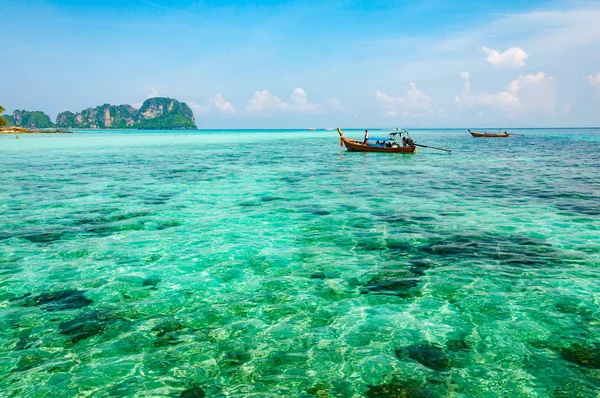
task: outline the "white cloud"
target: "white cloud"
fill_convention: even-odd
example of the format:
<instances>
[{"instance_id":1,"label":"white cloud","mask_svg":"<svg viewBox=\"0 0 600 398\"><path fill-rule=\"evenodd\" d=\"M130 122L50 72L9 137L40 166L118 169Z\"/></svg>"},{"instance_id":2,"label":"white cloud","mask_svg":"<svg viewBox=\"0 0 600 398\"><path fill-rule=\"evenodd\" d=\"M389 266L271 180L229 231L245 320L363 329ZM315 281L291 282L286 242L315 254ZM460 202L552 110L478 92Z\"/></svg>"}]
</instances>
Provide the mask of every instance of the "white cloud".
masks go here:
<instances>
[{"instance_id":1,"label":"white cloud","mask_svg":"<svg viewBox=\"0 0 600 398\"><path fill-rule=\"evenodd\" d=\"M235 114L236 110L234 106L223 98L222 94L216 94L208 100L208 105L203 105L193 102L187 102L187 103L196 115L204 115L215 112L219 113L228 114Z\"/></svg>"},{"instance_id":2,"label":"white cloud","mask_svg":"<svg viewBox=\"0 0 600 398\"><path fill-rule=\"evenodd\" d=\"M304 106L309 103L308 102L306 91L300 88L295 88L292 93L291 96L292 101L300 106Z\"/></svg>"},{"instance_id":3,"label":"white cloud","mask_svg":"<svg viewBox=\"0 0 600 398\"><path fill-rule=\"evenodd\" d=\"M343 110L343 106L341 100L335 97L331 98L326 101L326 105L330 108L334 110Z\"/></svg>"},{"instance_id":4,"label":"white cloud","mask_svg":"<svg viewBox=\"0 0 600 398\"><path fill-rule=\"evenodd\" d=\"M561 111L560 112L561 115L566 115L570 114L571 110L571 105L569 102L565 102Z\"/></svg>"},{"instance_id":5,"label":"white cloud","mask_svg":"<svg viewBox=\"0 0 600 398\"><path fill-rule=\"evenodd\" d=\"M596 45L600 37L600 26L597 22L600 17L600 7L595 6L588 2L587 7L584 1L580 3L581 7L576 6L572 9L558 8L554 10L507 14L488 23L474 26L463 31L459 31L457 35L448 37L443 40L437 40L431 43L425 42L420 45L430 44L435 52L453 52L470 51L475 46L479 46L486 41L499 41L499 32L510 32L510 36L516 38L527 48L534 48L541 58L550 53L558 53L578 47L592 45ZM500 55L500 51L487 49Z\"/></svg>"},{"instance_id":6,"label":"white cloud","mask_svg":"<svg viewBox=\"0 0 600 398\"><path fill-rule=\"evenodd\" d=\"M290 97L291 101L288 103L278 96L270 93L266 90L258 91L254 92L248 103L246 110L252 113L264 113L276 111L280 111L304 113L313 113L319 111L319 107L316 105L309 102L307 93L302 88L297 88L292 91Z\"/></svg>"},{"instance_id":7,"label":"white cloud","mask_svg":"<svg viewBox=\"0 0 600 398\"><path fill-rule=\"evenodd\" d=\"M209 106L204 106L191 101L187 102L187 103L190 108L191 108L195 115L201 115L205 114L209 112L210 108Z\"/></svg>"},{"instance_id":8,"label":"white cloud","mask_svg":"<svg viewBox=\"0 0 600 398\"><path fill-rule=\"evenodd\" d=\"M461 72L460 75L463 78L464 82L463 90L461 95L456 97L456 102L461 106L468 107L472 107L480 105L495 106L502 108L504 110L517 110L521 105L517 97L512 93L508 91L505 91L494 94L472 94L471 91L470 75L466 72Z\"/></svg>"},{"instance_id":9,"label":"white cloud","mask_svg":"<svg viewBox=\"0 0 600 398\"><path fill-rule=\"evenodd\" d=\"M159 97L159 93L158 93L157 89L153 88L149 94L148 93L147 99L152 98Z\"/></svg>"},{"instance_id":10,"label":"white cloud","mask_svg":"<svg viewBox=\"0 0 600 398\"><path fill-rule=\"evenodd\" d=\"M416 84L412 81L407 92L407 97L404 101L404 104L408 111L414 111L426 113L430 113L432 110L432 98L416 88Z\"/></svg>"},{"instance_id":11,"label":"white cloud","mask_svg":"<svg viewBox=\"0 0 600 398\"><path fill-rule=\"evenodd\" d=\"M520 75L518 79L511 82L509 86L509 90L514 96L518 96L523 111L528 112L552 113L556 110L557 104L557 96L556 81L554 77L546 76L544 72L539 72L535 74Z\"/></svg>"},{"instance_id":12,"label":"white cloud","mask_svg":"<svg viewBox=\"0 0 600 398\"><path fill-rule=\"evenodd\" d=\"M466 107L472 107L482 105L498 108L513 115L520 111L550 113L556 110L557 95L555 79L540 71L535 74L530 74L522 75L509 83L506 90L493 94L472 94L470 80L465 73L461 73L461 77L465 80L461 96L456 96L456 102L460 105Z\"/></svg>"},{"instance_id":13,"label":"white cloud","mask_svg":"<svg viewBox=\"0 0 600 398\"><path fill-rule=\"evenodd\" d=\"M459 103L464 102L468 103L471 96L471 92L470 75L468 72L460 72L460 76L464 81L464 83L462 92L462 96L457 96L456 98L456 102Z\"/></svg>"},{"instance_id":14,"label":"white cloud","mask_svg":"<svg viewBox=\"0 0 600 398\"><path fill-rule=\"evenodd\" d=\"M255 112L259 113L274 110L280 110L288 108L289 104L285 103L281 98L276 95L269 93L268 90L264 90L260 91L255 91L250 99L246 108L250 112Z\"/></svg>"},{"instance_id":15,"label":"white cloud","mask_svg":"<svg viewBox=\"0 0 600 398\"><path fill-rule=\"evenodd\" d=\"M382 105L387 108L395 108L397 101L398 103L397 99L382 92L378 90L376 90L375 95L378 102Z\"/></svg>"},{"instance_id":16,"label":"white cloud","mask_svg":"<svg viewBox=\"0 0 600 398\"><path fill-rule=\"evenodd\" d=\"M309 103L307 94L304 89L299 88L295 88L291 94L292 106L292 110L302 111L306 111L311 112L317 110L317 106L313 104Z\"/></svg>"},{"instance_id":17,"label":"white cloud","mask_svg":"<svg viewBox=\"0 0 600 398\"><path fill-rule=\"evenodd\" d=\"M405 97L394 97L378 90L375 91L375 96L380 105L381 105L389 111L385 115L389 117L394 117L398 115L398 110L403 110L402 115L407 116L421 117L423 116L434 115L436 112L433 106L432 98L423 92L419 90L414 82L411 82L407 91Z\"/></svg>"},{"instance_id":18,"label":"white cloud","mask_svg":"<svg viewBox=\"0 0 600 398\"><path fill-rule=\"evenodd\" d=\"M226 113L233 114L236 112L235 107L229 102L225 101L222 95L220 94L216 94L216 95L211 98L210 97L209 103L211 108L217 110L222 113Z\"/></svg>"},{"instance_id":19,"label":"white cloud","mask_svg":"<svg viewBox=\"0 0 600 398\"><path fill-rule=\"evenodd\" d=\"M493 66L500 68L504 67L513 68L519 68L525 65L524 61L528 58L528 54L523 50L517 47L512 47L503 52L489 48L484 46L483 51L487 54L486 61Z\"/></svg>"},{"instance_id":20,"label":"white cloud","mask_svg":"<svg viewBox=\"0 0 600 398\"><path fill-rule=\"evenodd\" d=\"M600 72L598 73L595 74L597 75L589 75L582 78L587 81L590 85L599 89L600 89Z\"/></svg>"}]
</instances>

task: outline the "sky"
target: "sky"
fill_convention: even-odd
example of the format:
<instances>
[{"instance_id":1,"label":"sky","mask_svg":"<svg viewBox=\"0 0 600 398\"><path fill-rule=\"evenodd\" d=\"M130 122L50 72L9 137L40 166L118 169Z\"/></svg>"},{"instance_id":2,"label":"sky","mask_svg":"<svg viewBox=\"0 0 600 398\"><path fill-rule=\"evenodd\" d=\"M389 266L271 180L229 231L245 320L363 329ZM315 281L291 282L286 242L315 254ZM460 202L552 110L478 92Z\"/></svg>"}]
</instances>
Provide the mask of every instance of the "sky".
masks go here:
<instances>
[{"instance_id":1,"label":"sky","mask_svg":"<svg viewBox=\"0 0 600 398\"><path fill-rule=\"evenodd\" d=\"M107 103L140 105L149 97L166 96L186 103L193 109L199 129L205 128L448 127L600 127L600 1L482 0L359 1L355 0L312 1L80 0L0 0L0 36L3 50L0 59L0 102L10 114L14 109L42 110L53 119L63 110L78 111Z\"/></svg>"}]
</instances>

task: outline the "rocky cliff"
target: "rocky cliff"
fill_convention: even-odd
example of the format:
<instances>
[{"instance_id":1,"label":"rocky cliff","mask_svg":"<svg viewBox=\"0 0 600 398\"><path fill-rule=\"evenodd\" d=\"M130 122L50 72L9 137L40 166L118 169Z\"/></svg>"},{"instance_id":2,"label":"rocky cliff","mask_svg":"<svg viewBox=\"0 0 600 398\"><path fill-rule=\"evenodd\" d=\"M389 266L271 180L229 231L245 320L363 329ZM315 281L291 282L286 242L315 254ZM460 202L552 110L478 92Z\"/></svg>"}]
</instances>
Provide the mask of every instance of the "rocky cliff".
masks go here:
<instances>
[{"instance_id":1,"label":"rocky cliff","mask_svg":"<svg viewBox=\"0 0 600 398\"><path fill-rule=\"evenodd\" d=\"M100 129L108 129L112 128L119 129L132 128L136 121L138 111L130 105L124 105L114 106L107 104L94 108L89 108L76 114L69 111L60 113L57 117L56 126L62 127Z\"/></svg>"},{"instance_id":2,"label":"rocky cliff","mask_svg":"<svg viewBox=\"0 0 600 398\"><path fill-rule=\"evenodd\" d=\"M192 111L186 104L170 98L157 97L146 100L140 109L138 110L129 105L123 105L115 106L107 104L93 108L89 108L81 112L75 113L67 111L58 114L56 125L62 128L107 129L197 129Z\"/></svg>"},{"instance_id":3,"label":"rocky cliff","mask_svg":"<svg viewBox=\"0 0 600 398\"><path fill-rule=\"evenodd\" d=\"M51 128L55 126L51 121L50 117L43 112L39 111L35 111L15 110L12 115L7 115L3 116L7 119L9 126L13 126L22 127L28 129L40 129Z\"/></svg>"},{"instance_id":4,"label":"rocky cliff","mask_svg":"<svg viewBox=\"0 0 600 398\"><path fill-rule=\"evenodd\" d=\"M175 129L196 129L195 119L192 111L187 104L168 98L157 97L146 100L139 111L139 118L137 123L140 129L164 129L168 128Z\"/></svg>"}]
</instances>

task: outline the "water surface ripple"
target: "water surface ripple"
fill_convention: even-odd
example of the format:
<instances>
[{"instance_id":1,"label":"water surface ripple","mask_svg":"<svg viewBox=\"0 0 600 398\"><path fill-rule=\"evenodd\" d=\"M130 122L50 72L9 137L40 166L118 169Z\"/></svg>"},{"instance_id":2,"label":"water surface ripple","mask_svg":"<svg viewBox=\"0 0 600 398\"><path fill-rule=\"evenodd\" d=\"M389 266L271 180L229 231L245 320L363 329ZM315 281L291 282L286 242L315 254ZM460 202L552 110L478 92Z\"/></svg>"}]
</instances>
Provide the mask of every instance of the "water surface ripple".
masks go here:
<instances>
[{"instance_id":1,"label":"water surface ripple","mask_svg":"<svg viewBox=\"0 0 600 398\"><path fill-rule=\"evenodd\" d=\"M416 142L454 149L452 155L427 149L414 155L356 154L341 150L335 132L205 132L188 133L84 132L76 135L0 137L0 391L8 397L94 396L213 397L237 396L276 397L593 397L600 388L600 277L600 130L521 130L525 136L506 139L471 139L464 130L413 131Z\"/></svg>"}]
</instances>

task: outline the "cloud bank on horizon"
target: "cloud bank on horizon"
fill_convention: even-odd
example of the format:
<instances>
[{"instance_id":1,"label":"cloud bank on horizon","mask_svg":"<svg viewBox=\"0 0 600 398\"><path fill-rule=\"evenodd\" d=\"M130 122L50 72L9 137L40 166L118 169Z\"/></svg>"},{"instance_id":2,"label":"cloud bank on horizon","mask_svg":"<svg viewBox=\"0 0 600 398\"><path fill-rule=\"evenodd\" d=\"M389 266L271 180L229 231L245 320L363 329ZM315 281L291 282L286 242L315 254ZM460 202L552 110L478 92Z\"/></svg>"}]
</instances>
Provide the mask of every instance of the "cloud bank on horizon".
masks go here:
<instances>
[{"instance_id":1,"label":"cloud bank on horizon","mask_svg":"<svg viewBox=\"0 0 600 398\"><path fill-rule=\"evenodd\" d=\"M366 126L443 127L484 126L600 126L600 2L532 1L525 10L519 0L483 1L468 7L436 0L426 3L401 4L385 0L373 6L343 1L324 4L316 2L245 2L214 4L189 0L127 0L120 2L90 2L86 7L69 0L0 0L0 10L11 15L6 28L4 78L0 82L0 100L7 109L43 110L53 115L65 109L76 111L105 103L130 103L137 107L143 98L164 95L189 103L201 128L225 128Z\"/></svg>"}]
</instances>

